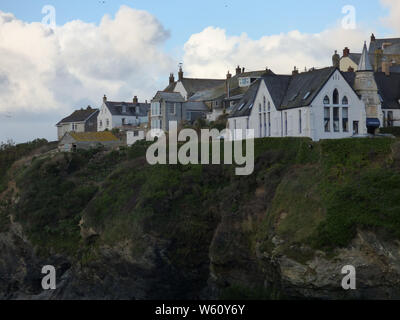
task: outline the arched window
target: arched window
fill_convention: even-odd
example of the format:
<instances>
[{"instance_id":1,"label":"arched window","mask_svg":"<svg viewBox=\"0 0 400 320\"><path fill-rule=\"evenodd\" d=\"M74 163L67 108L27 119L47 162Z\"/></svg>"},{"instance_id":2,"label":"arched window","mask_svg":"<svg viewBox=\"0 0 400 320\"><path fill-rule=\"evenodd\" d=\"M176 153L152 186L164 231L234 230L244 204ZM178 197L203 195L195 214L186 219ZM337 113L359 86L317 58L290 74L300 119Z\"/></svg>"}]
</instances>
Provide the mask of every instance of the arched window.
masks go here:
<instances>
[{"instance_id":1,"label":"arched window","mask_svg":"<svg viewBox=\"0 0 400 320\"><path fill-rule=\"evenodd\" d=\"M268 110L269 112L271 108L271 104L269 100L268 102Z\"/></svg>"},{"instance_id":2,"label":"arched window","mask_svg":"<svg viewBox=\"0 0 400 320\"><path fill-rule=\"evenodd\" d=\"M330 104L330 100L328 96L327 95L325 96L323 101L324 105L326 105Z\"/></svg>"},{"instance_id":3,"label":"arched window","mask_svg":"<svg viewBox=\"0 0 400 320\"><path fill-rule=\"evenodd\" d=\"M333 93L333 104L339 104L339 94L337 89L335 89Z\"/></svg>"},{"instance_id":4,"label":"arched window","mask_svg":"<svg viewBox=\"0 0 400 320\"><path fill-rule=\"evenodd\" d=\"M342 105L348 105L348 100L347 96L344 96L342 100Z\"/></svg>"}]
</instances>

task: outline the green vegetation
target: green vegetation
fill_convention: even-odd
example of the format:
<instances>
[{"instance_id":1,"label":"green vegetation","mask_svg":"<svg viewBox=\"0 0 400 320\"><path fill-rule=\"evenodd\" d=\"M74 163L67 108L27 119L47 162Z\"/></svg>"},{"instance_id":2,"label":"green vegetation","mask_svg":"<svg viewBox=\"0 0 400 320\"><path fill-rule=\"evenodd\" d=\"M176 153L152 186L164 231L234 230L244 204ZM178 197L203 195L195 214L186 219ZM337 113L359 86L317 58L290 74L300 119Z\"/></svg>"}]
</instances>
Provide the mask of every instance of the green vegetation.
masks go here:
<instances>
[{"instance_id":1,"label":"green vegetation","mask_svg":"<svg viewBox=\"0 0 400 320\"><path fill-rule=\"evenodd\" d=\"M391 134L397 137L400 137L400 127L387 127L383 128L380 128L380 133L387 134Z\"/></svg>"},{"instance_id":2,"label":"green vegetation","mask_svg":"<svg viewBox=\"0 0 400 320\"><path fill-rule=\"evenodd\" d=\"M331 252L336 248L348 245L359 229L373 230L389 238L400 239L400 141L391 138L330 140L315 143L308 139L282 138L255 140L255 170L251 176L235 176L234 166L220 165L148 165L144 156L150 143L141 142L119 151L108 152L101 148L69 154L57 154L33 158L30 164L21 164L15 171L17 194L12 195L20 200L11 205L11 195L0 203L0 232L8 229L10 213L21 223L29 238L41 254L65 253L83 262L95 259L96 253L90 249L126 243L134 257L141 257L148 247L156 241L168 244L164 253L174 267L185 271L198 270L206 282L209 267L210 247L218 225L223 221L230 228L226 234L227 240L214 245L213 259L223 265L238 253L231 248L238 248L254 256L256 248L266 252L284 254L301 263L312 259L315 248ZM0 152L3 181L7 182L8 172L13 162L35 150L29 145L24 147L10 146L6 157ZM274 293L232 285L223 293L223 297L273 297ZM96 236L87 238L81 236L82 229ZM10 156L10 150L21 150L16 155ZM276 245L276 238L283 241L283 245Z\"/></svg>"}]
</instances>

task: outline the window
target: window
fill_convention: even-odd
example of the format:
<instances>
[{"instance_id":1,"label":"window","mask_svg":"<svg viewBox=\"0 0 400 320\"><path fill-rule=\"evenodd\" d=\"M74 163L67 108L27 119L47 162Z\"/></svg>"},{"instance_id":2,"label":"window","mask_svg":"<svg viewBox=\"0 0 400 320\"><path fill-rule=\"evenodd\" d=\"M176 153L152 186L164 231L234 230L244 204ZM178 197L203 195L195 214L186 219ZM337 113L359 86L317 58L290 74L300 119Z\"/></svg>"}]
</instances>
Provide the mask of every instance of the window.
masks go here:
<instances>
[{"instance_id":1,"label":"window","mask_svg":"<svg viewBox=\"0 0 400 320\"><path fill-rule=\"evenodd\" d=\"M268 110L269 112L271 108L271 104L269 100L268 102Z\"/></svg>"},{"instance_id":2,"label":"window","mask_svg":"<svg viewBox=\"0 0 400 320\"><path fill-rule=\"evenodd\" d=\"M311 92L308 91L303 98L303 100L305 100L310 96Z\"/></svg>"},{"instance_id":3,"label":"window","mask_svg":"<svg viewBox=\"0 0 400 320\"><path fill-rule=\"evenodd\" d=\"M125 125L126 123L126 119L124 118L122 118L122 125Z\"/></svg>"},{"instance_id":4,"label":"window","mask_svg":"<svg viewBox=\"0 0 400 320\"><path fill-rule=\"evenodd\" d=\"M263 112L262 111L262 107L260 102L259 107L259 113Z\"/></svg>"},{"instance_id":5,"label":"window","mask_svg":"<svg viewBox=\"0 0 400 320\"><path fill-rule=\"evenodd\" d=\"M299 110L299 134L303 133L302 132L302 117L301 110Z\"/></svg>"},{"instance_id":6,"label":"window","mask_svg":"<svg viewBox=\"0 0 400 320\"><path fill-rule=\"evenodd\" d=\"M190 121L191 119L191 112L187 111L186 114L186 120Z\"/></svg>"},{"instance_id":7,"label":"window","mask_svg":"<svg viewBox=\"0 0 400 320\"><path fill-rule=\"evenodd\" d=\"M241 87L245 87L250 85L251 83L250 78L239 78L239 86Z\"/></svg>"},{"instance_id":8,"label":"window","mask_svg":"<svg viewBox=\"0 0 400 320\"><path fill-rule=\"evenodd\" d=\"M261 139L262 135L262 113L260 113L259 116L259 136ZM260 103L260 107L261 109L261 105Z\"/></svg>"},{"instance_id":9,"label":"window","mask_svg":"<svg viewBox=\"0 0 400 320\"><path fill-rule=\"evenodd\" d=\"M333 104L335 105L339 104L339 94L337 89L335 89L333 93Z\"/></svg>"},{"instance_id":10,"label":"window","mask_svg":"<svg viewBox=\"0 0 400 320\"><path fill-rule=\"evenodd\" d=\"M103 124L101 119L99 122L99 127L101 128Z\"/></svg>"},{"instance_id":11,"label":"window","mask_svg":"<svg viewBox=\"0 0 400 320\"><path fill-rule=\"evenodd\" d=\"M339 109L340 108L336 107L334 108L333 109L333 122L334 132L338 132L340 131L339 124Z\"/></svg>"},{"instance_id":12,"label":"window","mask_svg":"<svg viewBox=\"0 0 400 320\"><path fill-rule=\"evenodd\" d=\"M122 113L126 113L127 109L126 111L126 106L122 106Z\"/></svg>"},{"instance_id":13,"label":"window","mask_svg":"<svg viewBox=\"0 0 400 320\"><path fill-rule=\"evenodd\" d=\"M265 113L266 109L266 98L264 95L263 100L263 110Z\"/></svg>"},{"instance_id":14,"label":"window","mask_svg":"<svg viewBox=\"0 0 400 320\"><path fill-rule=\"evenodd\" d=\"M327 95L324 97L323 104L325 105L329 105L330 104L330 100L328 96Z\"/></svg>"},{"instance_id":15,"label":"window","mask_svg":"<svg viewBox=\"0 0 400 320\"><path fill-rule=\"evenodd\" d=\"M348 108L346 107L345 106L342 110L342 120L343 132L347 132L349 131L348 124Z\"/></svg>"},{"instance_id":16,"label":"window","mask_svg":"<svg viewBox=\"0 0 400 320\"><path fill-rule=\"evenodd\" d=\"M239 106L238 111L239 111L244 107L245 103L243 103Z\"/></svg>"},{"instance_id":17,"label":"window","mask_svg":"<svg viewBox=\"0 0 400 320\"><path fill-rule=\"evenodd\" d=\"M234 131L233 132L234 140L236 140L236 134L237 120L234 120Z\"/></svg>"},{"instance_id":18,"label":"window","mask_svg":"<svg viewBox=\"0 0 400 320\"><path fill-rule=\"evenodd\" d=\"M174 115L176 112L176 105L175 103L170 105L169 106L169 113Z\"/></svg>"},{"instance_id":19,"label":"window","mask_svg":"<svg viewBox=\"0 0 400 320\"><path fill-rule=\"evenodd\" d=\"M109 124L109 119L106 119L106 125L108 128Z\"/></svg>"},{"instance_id":20,"label":"window","mask_svg":"<svg viewBox=\"0 0 400 320\"><path fill-rule=\"evenodd\" d=\"M325 132L330 132L330 109L329 107L325 107L324 110L324 124Z\"/></svg>"},{"instance_id":21,"label":"window","mask_svg":"<svg viewBox=\"0 0 400 320\"><path fill-rule=\"evenodd\" d=\"M161 114L160 107L160 103L158 102L154 102L152 103L151 104L151 114L152 116L156 116Z\"/></svg>"},{"instance_id":22,"label":"window","mask_svg":"<svg viewBox=\"0 0 400 320\"><path fill-rule=\"evenodd\" d=\"M269 111L268 114L268 136L271 136L271 115Z\"/></svg>"},{"instance_id":23,"label":"window","mask_svg":"<svg viewBox=\"0 0 400 320\"><path fill-rule=\"evenodd\" d=\"M348 105L348 100L347 96L344 96L342 100L342 105Z\"/></svg>"},{"instance_id":24,"label":"window","mask_svg":"<svg viewBox=\"0 0 400 320\"><path fill-rule=\"evenodd\" d=\"M139 131L134 131L133 134L135 136L139 136Z\"/></svg>"},{"instance_id":25,"label":"window","mask_svg":"<svg viewBox=\"0 0 400 320\"><path fill-rule=\"evenodd\" d=\"M283 113L285 114L285 134L287 137L288 133L288 121L287 112Z\"/></svg>"},{"instance_id":26,"label":"window","mask_svg":"<svg viewBox=\"0 0 400 320\"><path fill-rule=\"evenodd\" d=\"M264 120L264 137L268 136L267 135L267 115L268 114L264 113L264 118L263 116Z\"/></svg>"}]
</instances>

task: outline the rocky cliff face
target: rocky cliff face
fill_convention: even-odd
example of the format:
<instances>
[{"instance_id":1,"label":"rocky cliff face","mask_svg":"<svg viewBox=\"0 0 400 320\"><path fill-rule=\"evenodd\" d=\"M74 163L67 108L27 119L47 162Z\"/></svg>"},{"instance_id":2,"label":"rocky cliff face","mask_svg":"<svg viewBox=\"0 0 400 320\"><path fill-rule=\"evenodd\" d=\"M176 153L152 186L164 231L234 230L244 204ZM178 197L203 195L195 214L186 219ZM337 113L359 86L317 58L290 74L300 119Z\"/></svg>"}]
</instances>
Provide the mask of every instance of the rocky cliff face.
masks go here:
<instances>
[{"instance_id":1,"label":"rocky cliff face","mask_svg":"<svg viewBox=\"0 0 400 320\"><path fill-rule=\"evenodd\" d=\"M239 178L232 175L232 168L219 166L170 166L148 167L137 149L111 154L100 151L81 155L51 155L39 159L28 158L9 174L9 187L0 197L0 299L224 299L239 298L262 299L400 299L400 243L396 232L399 209L398 198L391 201L384 197L397 197L398 146L396 141L374 142L364 141L362 146L341 145L339 149L346 150L342 159L330 159L332 147L318 144L309 152L309 142L293 139L280 143L268 141L257 147L256 171L252 176ZM41 287L43 265L55 265L57 272L57 290L44 292ZM356 290L343 291L341 270L346 264L356 267ZM366 207L359 213L354 206L352 220L347 220L351 212L336 204L339 196L345 204L361 206L369 199L377 204L370 213ZM354 157L361 158L364 164L354 172ZM389 191L379 192L382 183L391 187ZM57 186L62 191L50 193ZM368 191L365 201L364 186Z\"/></svg>"}]
</instances>

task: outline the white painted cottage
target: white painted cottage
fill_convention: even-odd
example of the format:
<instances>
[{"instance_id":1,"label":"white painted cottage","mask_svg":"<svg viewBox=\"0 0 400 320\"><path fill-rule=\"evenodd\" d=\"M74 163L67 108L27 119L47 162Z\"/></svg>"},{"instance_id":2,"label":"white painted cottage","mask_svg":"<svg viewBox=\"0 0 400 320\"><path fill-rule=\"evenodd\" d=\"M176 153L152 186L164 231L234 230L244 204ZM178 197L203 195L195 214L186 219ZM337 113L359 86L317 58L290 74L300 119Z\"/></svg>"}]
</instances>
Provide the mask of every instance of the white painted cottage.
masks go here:
<instances>
[{"instance_id":1,"label":"white painted cottage","mask_svg":"<svg viewBox=\"0 0 400 320\"><path fill-rule=\"evenodd\" d=\"M235 106L228 121L228 127L233 133L233 139L238 140L245 138L234 133L236 129L242 129L244 135L245 129L254 129L255 138L270 137L309 137L313 140L344 138L367 133L367 117L364 103L340 71L333 67L299 73L295 70L292 75L267 75L254 82L241 100Z\"/></svg>"},{"instance_id":2,"label":"white painted cottage","mask_svg":"<svg viewBox=\"0 0 400 320\"><path fill-rule=\"evenodd\" d=\"M137 127L143 124L148 123L148 116L150 107L150 103L139 103L137 97L134 97L132 102L118 102L108 101L106 96L103 96L103 102L99 114L97 118L97 130L100 131L111 130L117 128L127 130L131 128Z\"/></svg>"}]
</instances>

